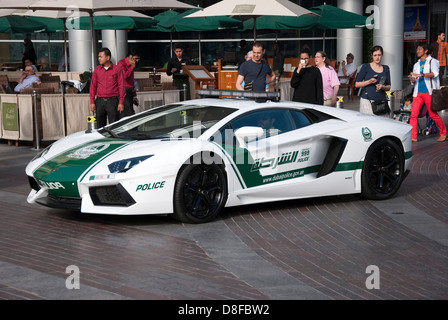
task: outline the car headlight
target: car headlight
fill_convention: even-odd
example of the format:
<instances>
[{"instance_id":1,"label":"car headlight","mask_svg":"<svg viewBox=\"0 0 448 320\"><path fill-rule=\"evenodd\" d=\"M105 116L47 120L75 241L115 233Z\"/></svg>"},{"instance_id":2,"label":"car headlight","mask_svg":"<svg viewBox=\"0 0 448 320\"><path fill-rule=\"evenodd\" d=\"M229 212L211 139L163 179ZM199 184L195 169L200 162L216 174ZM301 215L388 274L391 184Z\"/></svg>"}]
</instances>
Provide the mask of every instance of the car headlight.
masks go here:
<instances>
[{"instance_id":1,"label":"car headlight","mask_svg":"<svg viewBox=\"0 0 448 320\"><path fill-rule=\"evenodd\" d=\"M149 158L153 156L154 155L146 155L148 156L143 156L126 159L120 160L112 163L108 165L108 167L111 173L121 173L125 172L144 161Z\"/></svg>"},{"instance_id":2,"label":"car headlight","mask_svg":"<svg viewBox=\"0 0 448 320\"><path fill-rule=\"evenodd\" d=\"M37 159L46 155L50 149L52 147L53 143L51 144L45 148L38 152L32 160L33 161Z\"/></svg>"}]
</instances>

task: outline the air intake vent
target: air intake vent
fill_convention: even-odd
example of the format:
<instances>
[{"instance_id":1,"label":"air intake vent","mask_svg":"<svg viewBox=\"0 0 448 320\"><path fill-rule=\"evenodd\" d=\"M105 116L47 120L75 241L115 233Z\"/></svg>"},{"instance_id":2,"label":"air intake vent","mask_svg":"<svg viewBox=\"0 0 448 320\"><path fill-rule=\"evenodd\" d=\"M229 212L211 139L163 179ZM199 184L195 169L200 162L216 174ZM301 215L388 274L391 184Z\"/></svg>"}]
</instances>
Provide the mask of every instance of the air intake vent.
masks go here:
<instances>
[{"instance_id":1,"label":"air intake vent","mask_svg":"<svg viewBox=\"0 0 448 320\"><path fill-rule=\"evenodd\" d=\"M326 156L320 169L317 175L317 178L333 173L341 158L347 144L347 140L340 138L333 138L329 146Z\"/></svg>"},{"instance_id":2,"label":"air intake vent","mask_svg":"<svg viewBox=\"0 0 448 320\"><path fill-rule=\"evenodd\" d=\"M119 185L94 187L89 188L90 196L94 205L101 206L124 206L128 207L136 203L135 201L124 188L120 183Z\"/></svg>"},{"instance_id":3,"label":"air intake vent","mask_svg":"<svg viewBox=\"0 0 448 320\"><path fill-rule=\"evenodd\" d=\"M39 191L41 188L37 182L33 177L28 176L28 180L31 188L36 191Z\"/></svg>"}]
</instances>

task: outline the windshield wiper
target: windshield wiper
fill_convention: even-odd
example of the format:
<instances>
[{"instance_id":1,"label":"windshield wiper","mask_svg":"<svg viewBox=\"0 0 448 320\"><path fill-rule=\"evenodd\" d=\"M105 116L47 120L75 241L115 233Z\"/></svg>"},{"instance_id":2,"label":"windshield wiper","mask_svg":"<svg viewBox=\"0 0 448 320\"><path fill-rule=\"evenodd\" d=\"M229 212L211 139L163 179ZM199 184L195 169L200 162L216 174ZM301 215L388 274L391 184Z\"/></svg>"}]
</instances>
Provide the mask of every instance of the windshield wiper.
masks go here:
<instances>
[{"instance_id":1,"label":"windshield wiper","mask_svg":"<svg viewBox=\"0 0 448 320\"><path fill-rule=\"evenodd\" d=\"M105 127L103 129L113 137L119 139L123 138L121 137L111 130L109 128Z\"/></svg>"},{"instance_id":2,"label":"windshield wiper","mask_svg":"<svg viewBox=\"0 0 448 320\"><path fill-rule=\"evenodd\" d=\"M126 139L141 140L148 140L153 138L149 135L144 133L130 133L128 132L126 136L120 138Z\"/></svg>"}]
</instances>

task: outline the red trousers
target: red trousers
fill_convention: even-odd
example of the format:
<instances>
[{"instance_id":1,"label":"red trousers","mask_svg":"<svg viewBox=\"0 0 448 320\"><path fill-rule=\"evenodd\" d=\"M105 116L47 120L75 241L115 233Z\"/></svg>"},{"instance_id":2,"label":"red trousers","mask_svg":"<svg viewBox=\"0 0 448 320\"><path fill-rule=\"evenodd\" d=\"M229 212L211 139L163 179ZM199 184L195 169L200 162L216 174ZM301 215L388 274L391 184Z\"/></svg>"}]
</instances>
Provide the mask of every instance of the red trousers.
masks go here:
<instances>
[{"instance_id":1,"label":"red trousers","mask_svg":"<svg viewBox=\"0 0 448 320\"><path fill-rule=\"evenodd\" d=\"M436 125L440 132L440 136L447 136L447 130L445 125L443 121L437 112L432 111L430 107L431 105L431 100L432 96L428 93L418 93L417 96L413 98L412 106L412 110L410 120L410 124L413 127L412 132L412 138L417 140L418 130L418 117L423 104L426 104L428 111L429 115Z\"/></svg>"}]
</instances>

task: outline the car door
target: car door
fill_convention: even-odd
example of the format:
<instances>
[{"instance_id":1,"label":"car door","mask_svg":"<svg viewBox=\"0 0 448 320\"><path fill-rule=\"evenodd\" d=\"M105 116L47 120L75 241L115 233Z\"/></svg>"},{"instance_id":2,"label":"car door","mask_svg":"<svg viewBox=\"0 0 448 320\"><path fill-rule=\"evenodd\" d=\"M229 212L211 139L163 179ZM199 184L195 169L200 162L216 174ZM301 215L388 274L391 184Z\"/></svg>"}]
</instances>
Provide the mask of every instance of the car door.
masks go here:
<instances>
[{"instance_id":1,"label":"car door","mask_svg":"<svg viewBox=\"0 0 448 320\"><path fill-rule=\"evenodd\" d=\"M313 138L313 132L307 129L312 123L303 112L286 109L275 108L260 110L246 114L232 121L227 128L227 149L232 156L238 178L234 189L249 193L254 189L256 193L261 189L272 189L272 186L288 180L301 178L313 170L311 159L318 140ZM238 139L239 129L261 127L264 134L256 139ZM286 190L287 194L297 192L293 190ZM231 140L232 146L228 148Z\"/></svg>"}]
</instances>

